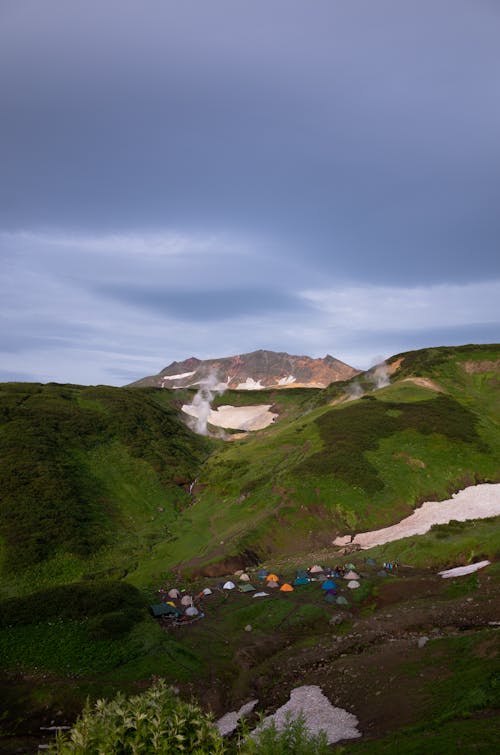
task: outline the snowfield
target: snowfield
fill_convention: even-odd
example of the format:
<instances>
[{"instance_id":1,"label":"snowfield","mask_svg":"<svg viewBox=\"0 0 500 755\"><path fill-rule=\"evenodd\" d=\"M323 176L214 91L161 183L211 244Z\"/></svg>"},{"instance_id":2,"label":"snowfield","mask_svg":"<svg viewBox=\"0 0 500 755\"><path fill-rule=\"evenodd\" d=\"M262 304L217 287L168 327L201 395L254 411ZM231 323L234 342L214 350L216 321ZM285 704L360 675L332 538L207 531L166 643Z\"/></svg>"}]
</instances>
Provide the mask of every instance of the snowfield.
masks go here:
<instances>
[{"instance_id":1,"label":"snowfield","mask_svg":"<svg viewBox=\"0 0 500 755\"><path fill-rule=\"evenodd\" d=\"M258 405L236 407L229 405L224 405L217 408L217 410L210 410L208 417L208 423L215 426L228 429L232 429L244 431L253 431L263 429L271 424L279 415L270 411L272 405L262 404ZM198 406L190 404L186 404L182 406L182 411L191 416L197 418L199 417Z\"/></svg>"},{"instance_id":2,"label":"snowfield","mask_svg":"<svg viewBox=\"0 0 500 755\"><path fill-rule=\"evenodd\" d=\"M386 528L357 534L351 539L347 536L335 538L333 545L344 546L350 543L359 545L363 550L392 541L416 535L425 534L435 524L446 524L453 520L462 521L487 518L500 515L500 484L481 484L475 486L471 486L453 495L451 499L438 502L425 502L409 516L397 524Z\"/></svg>"}]
</instances>

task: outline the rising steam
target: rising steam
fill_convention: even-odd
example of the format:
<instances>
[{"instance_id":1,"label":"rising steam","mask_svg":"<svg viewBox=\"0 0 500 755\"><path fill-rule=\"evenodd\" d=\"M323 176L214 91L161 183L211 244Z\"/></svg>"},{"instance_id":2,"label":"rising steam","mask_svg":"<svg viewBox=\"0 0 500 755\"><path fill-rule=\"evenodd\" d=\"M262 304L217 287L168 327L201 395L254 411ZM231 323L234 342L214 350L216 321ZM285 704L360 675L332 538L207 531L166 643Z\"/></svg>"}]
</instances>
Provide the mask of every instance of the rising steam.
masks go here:
<instances>
[{"instance_id":1,"label":"rising steam","mask_svg":"<svg viewBox=\"0 0 500 755\"><path fill-rule=\"evenodd\" d=\"M374 385L374 389L377 390L384 387L390 385L389 370L385 360L381 359L376 361L375 367L370 370L370 374L369 376Z\"/></svg>"},{"instance_id":2,"label":"rising steam","mask_svg":"<svg viewBox=\"0 0 500 755\"><path fill-rule=\"evenodd\" d=\"M200 381L200 387L189 406L194 408L192 413L188 411L189 416L188 423L192 430L201 435L209 435L208 425L210 414L212 410L211 405L215 396L223 394L227 387L227 383L221 383L216 373L213 372L208 374L206 378Z\"/></svg>"}]
</instances>

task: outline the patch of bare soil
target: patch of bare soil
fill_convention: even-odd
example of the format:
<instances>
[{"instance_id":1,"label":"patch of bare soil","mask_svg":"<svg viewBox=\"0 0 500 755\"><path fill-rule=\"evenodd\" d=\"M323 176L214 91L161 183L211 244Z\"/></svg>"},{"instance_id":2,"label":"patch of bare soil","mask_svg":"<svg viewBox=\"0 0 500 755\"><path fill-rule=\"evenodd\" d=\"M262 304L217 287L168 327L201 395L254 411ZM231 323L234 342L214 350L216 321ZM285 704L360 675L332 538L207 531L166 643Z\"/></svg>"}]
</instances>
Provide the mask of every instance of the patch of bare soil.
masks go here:
<instances>
[{"instance_id":1,"label":"patch of bare soil","mask_svg":"<svg viewBox=\"0 0 500 755\"><path fill-rule=\"evenodd\" d=\"M419 386L433 390L439 392L445 392L443 388L438 384L434 381L430 379L421 377L407 377L400 382L411 382Z\"/></svg>"},{"instance_id":2,"label":"patch of bare soil","mask_svg":"<svg viewBox=\"0 0 500 755\"><path fill-rule=\"evenodd\" d=\"M491 372L500 371L500 360L489 360L475 361L471 360L460 363L462 367L467 374L478 374L487 372Z\"/></svg>"}]
</instances>

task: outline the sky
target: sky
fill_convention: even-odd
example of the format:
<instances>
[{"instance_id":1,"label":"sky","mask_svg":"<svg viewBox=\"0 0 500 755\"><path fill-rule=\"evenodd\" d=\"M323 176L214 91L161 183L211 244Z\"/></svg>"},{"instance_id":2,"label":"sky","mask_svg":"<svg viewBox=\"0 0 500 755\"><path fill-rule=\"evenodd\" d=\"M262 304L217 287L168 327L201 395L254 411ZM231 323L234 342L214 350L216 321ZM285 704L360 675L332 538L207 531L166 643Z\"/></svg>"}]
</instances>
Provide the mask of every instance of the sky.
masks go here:
<instances>
[{"instance_id":1,"label":"sky","mask_svg":"<svg viewBox=\"0 0 500 755\"><path fill-rule=\"evenodd\" d=\"M361 370L400 351L432 346L500 342L500 3L492 0L277 0L0 0L0 379L122 385L189 357L212 358L265 349L319 357L328 353Z\"/></svg>"}]
</instances>

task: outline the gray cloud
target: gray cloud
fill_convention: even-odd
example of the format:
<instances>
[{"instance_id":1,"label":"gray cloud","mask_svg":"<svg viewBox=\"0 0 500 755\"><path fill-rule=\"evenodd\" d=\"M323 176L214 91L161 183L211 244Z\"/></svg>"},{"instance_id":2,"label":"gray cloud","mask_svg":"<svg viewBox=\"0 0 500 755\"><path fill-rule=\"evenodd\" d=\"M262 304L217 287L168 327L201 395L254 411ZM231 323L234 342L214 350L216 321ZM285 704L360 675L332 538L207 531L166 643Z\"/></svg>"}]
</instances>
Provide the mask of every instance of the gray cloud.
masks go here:
<instances>
[{"instance_id":1,"label":"gray cloud","mask_svg":"<svg viewBox=\"0 0 500 755\"><path fill-rule=\"evenodd\" d=\"M100 293L128 304L163 315L173 316L186 321L215 321L231 319L249 315L272 315L279 312L302 312L309 309L309 304L297 296L275 289L258 288L254 289L224 289L217 291L189 290L182 291L165 288L112 287L108 286L98 288Z\"/></svg>"},{"instance_id":2,"label":"gray cloud","mask_svg":"<svg viewBox=\"0 0 500 755\"><path fill-rule=\"evenodd\" d=\"M417 5L391 0L333 3L329 0L276 0L270 5L229 0L164 0L67 3L62 0L20 0L0 8L0 165L0 247L4 277L2 306L9 323L2 357L22 370L33 364L41 375L71 372L91 380L147 372L155 358L160 364L194 351L204 356L263 347L321 353L342 349L341 358L366 361L371 339L380 338L377 354L399 341L390 328L370 324L371 294L356 299L357 318L340 318L336 306L319 307L298 293L326 289L349 296L353 290L434 291L438 285L499 281L500 102L498 94L500 14L494 4L464 0L425 0ZM382 306L392 320L399 319L413 345L426 345L435 338L491 340L493 289L461 320L455 299L446 298L450 315L428 308L424 322L399 299L399 316Z\"/></svg>"}]
</instances>

